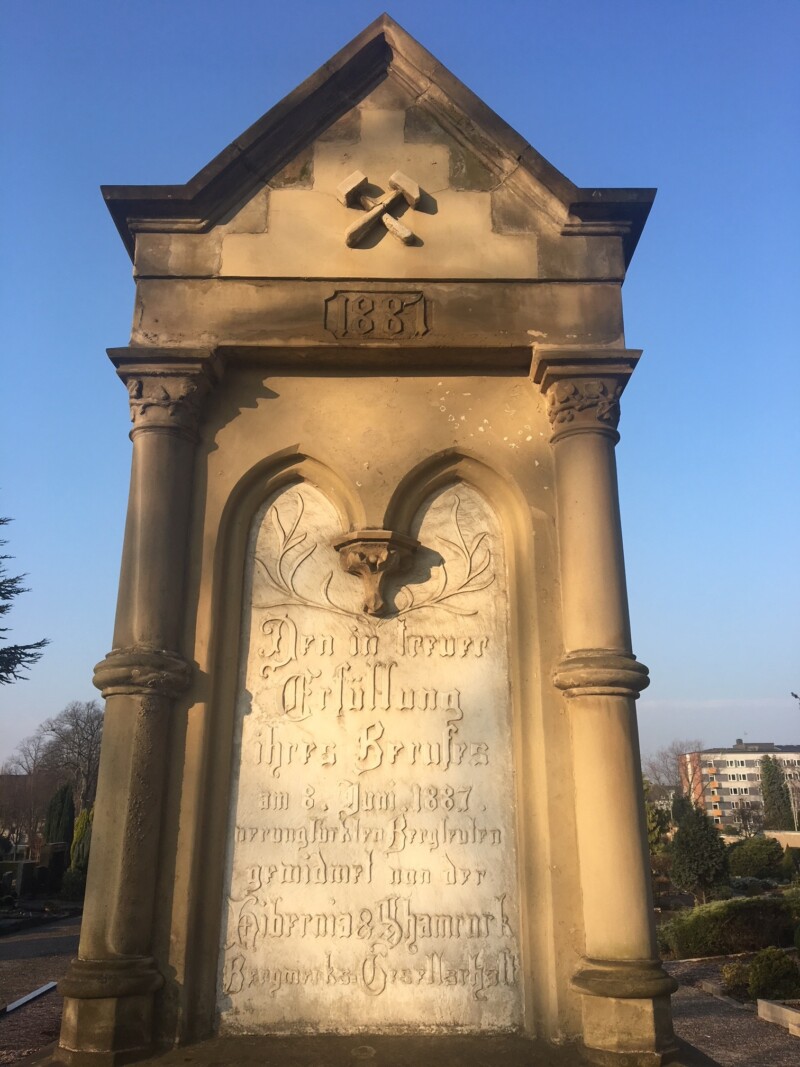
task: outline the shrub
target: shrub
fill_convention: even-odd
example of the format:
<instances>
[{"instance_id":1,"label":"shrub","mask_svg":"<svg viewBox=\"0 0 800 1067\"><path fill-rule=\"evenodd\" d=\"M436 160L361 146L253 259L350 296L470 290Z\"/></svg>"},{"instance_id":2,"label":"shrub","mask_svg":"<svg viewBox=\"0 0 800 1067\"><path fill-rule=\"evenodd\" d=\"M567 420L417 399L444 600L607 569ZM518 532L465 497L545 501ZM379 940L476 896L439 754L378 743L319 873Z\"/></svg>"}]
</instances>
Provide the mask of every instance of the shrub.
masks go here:
<instances>
[{"instance_id":1,"label":"shrub","mask_svg":"<svg viewBox=\"0 0 800 1067\"><path fill-rule=\"evenodd\" d=\"M709 896L712 901L720 901L732 899L735 895L733 888L729 885L721 885L714 888L710 891Z\"/></svg>"},{"instance_id":2,"label":"shrub","mask_svg":"<svg viewBox=\"0 0 800 1067\"><path fill-rule=\"evenodd\" d=\"M778 948L768 947L759 952L749 964L748 994L753 998L789 999L800 994L800 971L793 960Z\"/></svg>"},{"instance_id":3,"label":"shrub","mask_svg":"<svg viewBox=\"0 0 800 1067\"><path fill-rule=\"evenodd\" d=\"M774 838L764 837L750 837L731 846L728 853L729 868L731 875L743 877L768 878L780 878L783 874L783 862L784 854L780 844Z\"/></svg>"},{"instance_id":4,"label":"shrub","mask_svg":"<svg viewBox=\"0 0 800 1067\"><path fill-rule=\"evenodd\" d=\"M786 903L789 908L793 923L796 925L800 924L800 888L790 888L782 892L782 898Z\"/></svg>"},{"instance_id":5,"label":"shrub","mask_svg":"<svg viewBox=\"0 0 800 1067\"><path fill-rule=\"evenodd\" d=\"M771 888L771 883L755 877L732 877L730 880L730 885L736 895L757 896L767 891Z\"/></svg>"},{"instance_id":6,"label":"shrub","mask_svg":"<svg viewBox=\"0 0 800 1067\"><path fill-rule=\"evenodd\" d=\"M59 895L61 899L71 901L81 901L84 899L86 886L86 873L83 869L77 868L70 868L64 872L61 890Z\"/></svg>"},{"instance_id":7,"label":"shrub","mask_svg":"<svg viewBox=\"0 0 800 1067\"><path fill-rule=\"evenodd\" d=\"M677 958L689 958L752 951L769 946L791 944L796 924L793 918L791 906L784 897L766 897L762 898L739 898L711 903L681 912L659 928L659 941L663 951L667 951Z\"/></svg>"},{"instance_id":8,"label":"shrub","mask_svg":"<svg viewBox=\"0 0 800 1067\"><path fill-rule=\"evenodd\" d=\"M747 995L750 973L749 965L740 960L722 966L721 971L722 984L725 991L733 996L742 997Z\"/></svg>"},{"instance_id":9,"label":"shrub","mask_svg":"<svg viewBox=\"0 0 800 1067\"><path fill-rule=\"evenodd\" d=\"M800 925L796 927L794 935L794 943L795 947L800 954Z\"/></svg>"},{"instance_id":10,"label":"shrub","mask_svg":"<svg viewBox=\"0 0 800 1067\"><path fill-rule=\"evenodd\" d=\"M791 881L796 878L800 869L800 849L792 848L787 845L784 851L781 866L782 877L787 881Z\"/></svg>"}]
</instances>

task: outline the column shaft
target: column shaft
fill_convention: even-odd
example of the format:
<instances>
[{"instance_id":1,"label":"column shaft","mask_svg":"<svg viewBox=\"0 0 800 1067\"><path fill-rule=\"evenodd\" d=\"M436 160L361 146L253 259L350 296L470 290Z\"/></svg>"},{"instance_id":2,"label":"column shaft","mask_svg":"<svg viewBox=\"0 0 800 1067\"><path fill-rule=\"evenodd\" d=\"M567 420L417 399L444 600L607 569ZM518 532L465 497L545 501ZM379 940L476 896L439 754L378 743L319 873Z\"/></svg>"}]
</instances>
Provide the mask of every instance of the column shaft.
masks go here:
<instances>
[{"instance_id":1,"label":"column shaft","mask_svg":"<svg viewBox=\"0 0 800 1067\"><path fill-rule=\"evenodd\" d=\"M554 682L567 696L571 720L577 835L585 936L585 956L572 982L583 995L584 1042L602 1054L636 1054L637 1062L659 1064L674 1050L667 995L675 987L657 958L634 700L648 683L647 670L632 656L614 448L617 441L618 399L640 354L623 350L580 351L538 346L533 374L546 396L553 432L564 649L565 656L554 672Z\"/></svg>"},{"instance_id":2,"label":"column shaft","mask_svg":"<svg viewBox=\"0 0 800 1067\"><path fill-rule=\"evenodd\" d=\"M157 880L162 808L174 700L188 687L192 669L180 652L196 433L200 400L209 385L209 356L169 362L159 353L122 350L116 361L131 401L133 451L130 489L113 649L95 669L95 682L107 701L85 909L79 951L60 987L65 999L59 1057L70 1063L111 1065L145 1053L152 1044L153 994L165 981L152 956L153 918Z\"/></svg>"}]
</instances>

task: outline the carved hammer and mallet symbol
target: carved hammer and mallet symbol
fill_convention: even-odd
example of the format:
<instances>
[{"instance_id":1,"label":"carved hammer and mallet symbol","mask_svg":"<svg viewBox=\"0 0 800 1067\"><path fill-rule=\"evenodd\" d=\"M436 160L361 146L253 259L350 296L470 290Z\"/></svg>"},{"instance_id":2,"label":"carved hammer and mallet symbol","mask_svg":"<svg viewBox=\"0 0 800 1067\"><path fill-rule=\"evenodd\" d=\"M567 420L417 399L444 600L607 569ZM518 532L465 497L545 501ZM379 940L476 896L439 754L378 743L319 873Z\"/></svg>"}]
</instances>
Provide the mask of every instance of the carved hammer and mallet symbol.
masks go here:
<instances>
[{"instance_id":1,"label":"carved hammer and mallet symbol","mask_svg":"<svg viewBox=\"0 0 800 1067\"><path fill-rule=\"evenodd\" d=\"M338 200L347 207L361 207L367 212L345 232L345 242L348 247L354 247L377 225L382 224L390 234L405 244L412 244L416 239L416 235L406 225L391 214L391 209L403 199L413 210L420 203L420 187L415 181L399 171L394 172L388 180L389 191L377 200L365 194L369 184L367 177L361 171L355 171L337 186Z\"/></svg>"}]
</instances>

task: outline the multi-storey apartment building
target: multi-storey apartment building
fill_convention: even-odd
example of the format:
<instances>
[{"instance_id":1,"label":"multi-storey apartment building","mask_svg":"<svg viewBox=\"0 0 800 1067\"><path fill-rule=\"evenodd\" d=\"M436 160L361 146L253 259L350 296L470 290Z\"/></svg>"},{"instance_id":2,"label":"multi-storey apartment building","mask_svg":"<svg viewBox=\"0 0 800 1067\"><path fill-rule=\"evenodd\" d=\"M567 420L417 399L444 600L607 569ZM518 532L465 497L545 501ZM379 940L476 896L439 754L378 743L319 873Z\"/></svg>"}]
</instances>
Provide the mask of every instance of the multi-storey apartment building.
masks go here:
<instances>
[{"instance_id":1,"label":"multi-storey apartment building","mask_svg":"<svg viewBox=\"0 0 800 1067\"><path fill-rule=\"evenodd\" d=\"M800 828L800 745L779 745L772 743L746 742L738 738L733 747L710 749L684 753L681 758L681 784L684 792L691 796L695 804L701 807L721 830L738 827L747 817L747 812L755 812L762 808L760 761L766 754L776 759L784 771L791 799L796 829Z\"/></svg>"}]
</instances>

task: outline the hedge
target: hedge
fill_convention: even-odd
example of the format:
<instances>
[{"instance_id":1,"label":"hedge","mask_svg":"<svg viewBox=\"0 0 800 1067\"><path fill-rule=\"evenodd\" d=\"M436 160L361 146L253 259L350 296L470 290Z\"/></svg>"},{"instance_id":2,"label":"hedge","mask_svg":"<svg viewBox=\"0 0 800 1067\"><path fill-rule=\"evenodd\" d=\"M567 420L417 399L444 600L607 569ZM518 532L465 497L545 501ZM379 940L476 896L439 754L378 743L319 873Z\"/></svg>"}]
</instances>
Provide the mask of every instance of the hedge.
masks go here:
<instances>
[{"instance_id":1,"label":"hedge","mask_svg":"<svg viewBox=\"0 0 800 1067\"><path fill-rule=\"evenodd\" d=\"M718 901L681 912L672 919L662 924L658 931L660 948L678 958L691 958L754 951L771 946L789 946L793 943L796 901L781 897L761 897Z\"/></svg>"}]
</instances>

